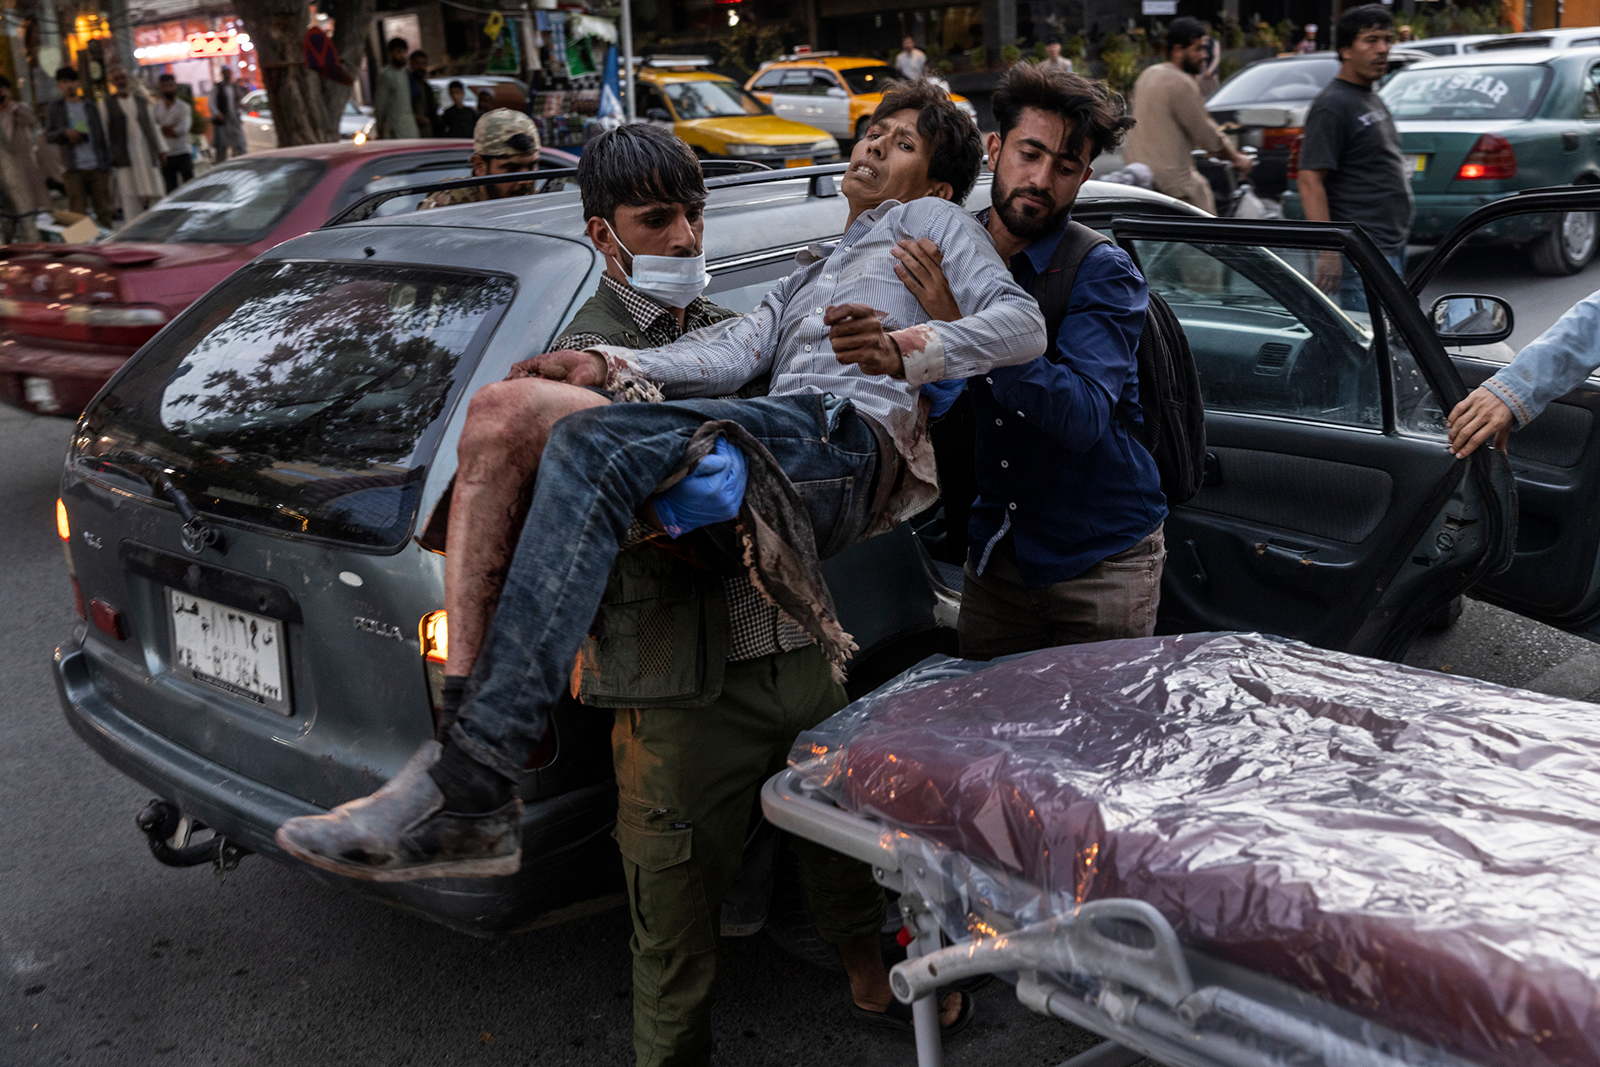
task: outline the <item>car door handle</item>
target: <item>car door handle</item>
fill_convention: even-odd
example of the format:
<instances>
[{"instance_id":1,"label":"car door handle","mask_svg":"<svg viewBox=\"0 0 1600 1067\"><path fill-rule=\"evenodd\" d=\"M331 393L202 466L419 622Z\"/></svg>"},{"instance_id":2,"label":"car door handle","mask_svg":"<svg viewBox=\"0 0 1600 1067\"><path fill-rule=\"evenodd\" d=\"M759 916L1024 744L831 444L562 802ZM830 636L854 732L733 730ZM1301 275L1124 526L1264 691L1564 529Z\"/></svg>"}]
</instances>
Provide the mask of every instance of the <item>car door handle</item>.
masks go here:
<instances>
[{"instance_id":1,"label":"car door handle","mask_svg":"<svg viewBox=\"0 0 1600 1067\"><path fill-rule=\"evenodd\" d=\"M1254 545L1257 554L1283 562L1296 563L1306 567L1325 566L1307 557L1319 551L1317 547L1300 545L1271 540L1264 542L1259 542Z\"/></svg>"}]
</instances>

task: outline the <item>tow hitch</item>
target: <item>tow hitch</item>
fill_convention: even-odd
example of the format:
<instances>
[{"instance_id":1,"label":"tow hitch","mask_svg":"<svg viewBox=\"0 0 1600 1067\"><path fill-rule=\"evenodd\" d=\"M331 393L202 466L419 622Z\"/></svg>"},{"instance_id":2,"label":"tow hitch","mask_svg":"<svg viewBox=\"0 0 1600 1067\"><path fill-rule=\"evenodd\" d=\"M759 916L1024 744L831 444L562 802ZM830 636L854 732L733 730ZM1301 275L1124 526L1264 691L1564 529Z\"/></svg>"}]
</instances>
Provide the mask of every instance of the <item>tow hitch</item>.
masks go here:
<instances>
[{"instance_id":1,"label":"tow hitch","mask_svg":"<svg viewBox=\"0 0 1600 1067\"><path fill-rule=\"evenodd\" d=\"M243 857L251 854L251 850L228 840L219 833L197 843L191 840L195 833L207 829L205 825L182 813L177 806L158 798L153 800L136 816L136 825L145 835L153 856L162 864L175 867L191 867L211 863L218 875L235 869Z\"/></svg>"}]
</instances>

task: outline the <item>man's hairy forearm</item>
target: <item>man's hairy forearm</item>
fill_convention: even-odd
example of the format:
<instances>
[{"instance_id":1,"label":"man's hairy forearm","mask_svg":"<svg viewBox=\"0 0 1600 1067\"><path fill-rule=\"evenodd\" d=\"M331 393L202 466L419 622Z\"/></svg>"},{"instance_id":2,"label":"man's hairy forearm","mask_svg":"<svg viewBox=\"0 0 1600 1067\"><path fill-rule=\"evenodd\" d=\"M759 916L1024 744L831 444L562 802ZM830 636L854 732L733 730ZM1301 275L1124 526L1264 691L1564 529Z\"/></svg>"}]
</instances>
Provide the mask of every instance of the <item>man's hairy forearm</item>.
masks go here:
<instances>
[{"instance_id":1,"label":"man's hairy forearm","mask_svg":"<svg viewBox=\"0 0 1600 1067\"><path fill-rule=\"evenodd\" d=\"M1312 221L1331 221L1326 192L1321 171L1303 170L1298 171L1298 186L1306 219Z\"/></svg>"}]
</instances>

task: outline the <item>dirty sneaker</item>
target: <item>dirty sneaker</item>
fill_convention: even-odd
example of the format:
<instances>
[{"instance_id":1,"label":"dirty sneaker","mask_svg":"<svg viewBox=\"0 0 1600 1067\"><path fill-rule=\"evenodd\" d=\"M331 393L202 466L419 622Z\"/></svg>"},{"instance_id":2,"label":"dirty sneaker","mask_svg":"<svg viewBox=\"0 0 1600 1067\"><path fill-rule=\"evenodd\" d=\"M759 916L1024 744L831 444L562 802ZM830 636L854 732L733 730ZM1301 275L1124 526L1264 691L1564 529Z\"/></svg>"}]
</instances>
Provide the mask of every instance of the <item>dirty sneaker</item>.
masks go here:
<instances>
[{"instance_id":1,"label":"dirty sneaker","mask_svg":"<svg viewBox=\"0 0 1600 1067\"><path fill-rule=\"evenodd\" d=\"M438 763L444 746L432 739L424 744L393 779L372 795L342 804L325 815L296 817L286 821L276 833L276 843L291 856L324 870L367 881L391 882L450 877L491 877L516 873L521 863L520 828L523 805L515 796L498 808L478 813L446 811L446 796L429 772Z\"/></svg>"}]
</instances>

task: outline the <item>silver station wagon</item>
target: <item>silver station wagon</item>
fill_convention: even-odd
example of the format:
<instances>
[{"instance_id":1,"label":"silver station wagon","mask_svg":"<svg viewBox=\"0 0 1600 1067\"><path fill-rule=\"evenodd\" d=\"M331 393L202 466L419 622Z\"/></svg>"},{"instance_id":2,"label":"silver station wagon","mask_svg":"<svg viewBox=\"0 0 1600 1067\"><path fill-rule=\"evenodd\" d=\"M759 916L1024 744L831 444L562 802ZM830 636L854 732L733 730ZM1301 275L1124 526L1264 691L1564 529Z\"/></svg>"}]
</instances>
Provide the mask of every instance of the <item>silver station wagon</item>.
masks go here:
<instances>
[{"instance_id":1,"label":"silver station wagon","mask_svg":"<svg viewBox=\"0 0 1600 1067\"><path fill-rule=\"evenodd\" d=\"M157 858L174 865L235 863L249 851L281 860L271 835L280 823L374 791L432 731L449 623L443 615L444 560L416 537L450 479L469 396L551 342L596 287L605 263L586 239L577 194L571 189L422 212L349 218L273 248L199 300L137 353L82 414L65 463L58 516L83 621L56 651L54 670L66 718L88 745L159 798L138 817ZM1429 618L1511 554L1513 493L1504 455L1487 450L1458 463L1444 449L1442 413L1465 394L1431 318L1353 227L1216 220L1152 193L1089 182L1075 217L1116 235L1179 315L1196 355L1207 404L1207 485L1169 518L1162 630L1260 629L1367 654L1396 657ZM608 713L568 701L555 712L553 739L524 772L523 869L510 878L348 886L466 931L501 932L576 913L618 890ZM959 408L935 427L948 503L827 563L843 622L862 644L850 680L857 695L931 653L952 651L971 467L970 419ZM705 231L713 300L746 311L791 267L798 248L842 233L847 213L834 166L711 178ZM1371 313L1346 313L1309 281L1317 254L1329 249L1364 279ZM1505 308L1484 303L1485 330L1456 342L1499 340ZM987 177L971 206L988 203Z\"/></svg>"}]
</instances>

